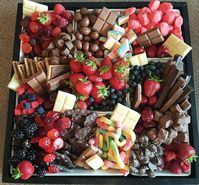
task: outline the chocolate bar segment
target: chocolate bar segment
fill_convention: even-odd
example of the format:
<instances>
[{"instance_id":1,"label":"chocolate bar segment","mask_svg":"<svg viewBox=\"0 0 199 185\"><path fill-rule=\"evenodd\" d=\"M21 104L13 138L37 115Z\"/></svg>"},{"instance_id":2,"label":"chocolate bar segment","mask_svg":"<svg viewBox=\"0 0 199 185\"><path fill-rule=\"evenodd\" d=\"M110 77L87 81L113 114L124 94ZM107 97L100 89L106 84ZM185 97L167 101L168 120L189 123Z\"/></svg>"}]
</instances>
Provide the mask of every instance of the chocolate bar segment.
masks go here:
<instances>
[{"instance_id":1,"label":"chocolate bar segment","mask_svg":"<svg viewBox=\"0 0 199 185\"><path fill-rule=\"evenodd\" d=\"M48 67L47 76L47 80L50 80L58 76L63 74L64 73L69 72L70 69L68 65L49 65Z\"/></svg>"}]
</instances>

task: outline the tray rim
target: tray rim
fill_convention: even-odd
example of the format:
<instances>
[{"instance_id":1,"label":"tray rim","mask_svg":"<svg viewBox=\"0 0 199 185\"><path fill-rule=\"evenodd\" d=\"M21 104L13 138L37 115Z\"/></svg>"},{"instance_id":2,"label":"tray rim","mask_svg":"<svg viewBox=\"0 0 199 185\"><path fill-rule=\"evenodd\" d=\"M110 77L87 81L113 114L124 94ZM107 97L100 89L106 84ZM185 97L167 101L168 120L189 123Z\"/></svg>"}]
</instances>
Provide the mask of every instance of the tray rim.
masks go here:
<instances>
[{"instance_id":1,"label":"tray rim","mask_svg":"<svg viewBox=\"0 0 199 185\"><path fill-rule=\"evenodd\" d=\"M164 183L181 184L195 184L199 182L199 163L192 164L192 172L190 176L186 177L156 177L155 179L151 179L146 177L139 177L133 176L123 177L119 176L107 177L103 176L103 178L98 176L86 178L86 177L75 176L76 178L72 176L59 177L53 176L48 176L43 178L33 177L25 181L21 180L17 180L12 179L10 173L9 168L8 159L10 155L11 147L10 149L12 139L10 135L10 132L13 126L13 112L15 104L16 93L10 90L9 93L9 98L7 118L6 134L5 138L6 144L4 148L4 158L2 174L2 182L17 183L47 183L54 184L59 183L63 184L66 183L70 184L75 183L82 183L89 184L87 183L100 184L108 183L111 184L119 184L123 183L127 184L131 184L130 178L134 184L147 184L151 183L158 184ZM147 2L124 2L120 1L114 4L114 2L62 2L62 4L72 10L76 10L83 6L90 8L96 8L104 6L111 8L124 8L132 6L136 6L138 8L145 6L149 3ZM186 2L171 2L174 6L175 9L179 9L184 19L184 23L182 28L184 40L185 40L187 44L191 45L190 37L189 22L187 4ZM196 104L195 91L190 96L192 107L189 113L192 117L192 120L194 120L195 124L189 124L189 130L193 137L190 137L190 143L196 146L196 143L199 138L198 136L197 113L197 108ZM15 35L14 42L15 46L13 52L13 60L17 60L19 58L19 54L20 42L18 36L21 30L21 26L18 25L22 17L22 3L18 3L16 20L15 31ZM194 88L194 77L191 52L184 58L185 70L187 73L192 75L192 79L191 79L190 83ZM56 2L51 2L49 3L42 3L48 5L50 10ZM199 148L196 147L196 152L199 153ZM10 73L13 74L13 68Z\"/></svg>"}]
</instances>

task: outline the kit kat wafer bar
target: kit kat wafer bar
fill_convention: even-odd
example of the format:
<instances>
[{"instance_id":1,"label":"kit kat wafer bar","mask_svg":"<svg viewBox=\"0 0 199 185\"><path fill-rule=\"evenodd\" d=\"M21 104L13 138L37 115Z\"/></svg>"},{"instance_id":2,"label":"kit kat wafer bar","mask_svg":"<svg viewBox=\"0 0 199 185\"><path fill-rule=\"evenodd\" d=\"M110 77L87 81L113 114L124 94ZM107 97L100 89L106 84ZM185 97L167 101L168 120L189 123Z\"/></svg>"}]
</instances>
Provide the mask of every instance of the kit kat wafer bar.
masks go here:
<instances>
[{"instance_id":1,"label":"kit kat wafer bar","mask_svg":"<svg viewBox=\"0 0 199 185\"><path fill-rule=\"evenodd\" d=\"M32 75L36 74L38 72L36 66L35 61L34 61L31 59L29 59L30 67L31 67L31 71Z\"/></svg>"},{"instance_id":2,"label":"kit kat wafer bar","mask_svg":"<svg viewBox=\"0 0 199 185\"><path fill-rule=\"evenodd\" d=\"M29 60L28 58L24 58L24 64L26 72L27 78L31 76L32 74Z\"/></svg>"},{"instance_id":3,"label":"kit kat wafer bar","mask_svg":"<svg viewBox=\"0 0 199 185\"><path fill-rule=\"evenodd\" d=\"M26 83L39 95L43 95L44 91L43 92L43 87L41 85L37 80L36 78L32 76L33 77L28 77L30 78L26 79Z\"/></svg>"},{"instance_id":4,"label":"kit kat wafer bar","mask_svg":"<svg viewBox=\"0 0 199 185\"><path fill-rule=\"evenodd\" d=\"M17 66L21 79L24 84L25 82L26 77L27 79L25 68L23 64L20 64L18 65Z\"/></svg>"},{"instance_id":5,"label":"kit kat wafer bar","mask_svg":"<svg viewBox=\"0 0 199 185\"><path fill-rule=\"evenodd\" d=\"M14 61L12 62L13 66L14 72L18 81L21 81L21 77L19 71L18 72L18 67L17 66L19 62L18 61Z\"/></svg>"}]
</instances>

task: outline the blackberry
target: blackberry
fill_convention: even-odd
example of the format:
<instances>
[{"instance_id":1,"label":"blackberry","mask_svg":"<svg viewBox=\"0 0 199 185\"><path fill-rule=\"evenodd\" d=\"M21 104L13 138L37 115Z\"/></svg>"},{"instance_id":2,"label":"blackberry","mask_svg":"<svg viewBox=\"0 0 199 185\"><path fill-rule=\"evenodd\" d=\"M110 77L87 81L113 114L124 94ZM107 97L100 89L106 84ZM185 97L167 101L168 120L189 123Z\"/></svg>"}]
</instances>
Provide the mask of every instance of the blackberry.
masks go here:
<instances>
[{"instance_id":1,"label":"blackberry","mask_svg":"<svg viewBox=\"0 0 199 185\"><path fill-rule=\"evenodd\" d=\"M47 171L47 165L44 163L39 163L41 164L36 164L35 167L35 174L39 177L44 177Z\"/></svg>"},{"instance_id":2,"label":"blackberry","mask_svg":"<svg viewBox=\"0 0 199 185\"><path fill-rule=\"evenodd\" d=\"M36 158L36 151L34 150L28 150L26 154L26 159L31 162L34 162Z\"/></svg>"},{"instance_id":3,"label":"blackberry","mask_svg":"<svg viewBox=\"0 0 199 185\"><path fill-rule=\"evenodd\" d=\"M123 92L122 91L118 91L115 93L119 96L122 96L123 94Z\"/></svg>"},{"instance_id":4,"label":"blackberry","mask_svg":"<svg viewBox=\"0 0 199 185\"><path fill-rule=\"evenodd\" d=\"M14 139L18 140L18 141L23 139L25 137L24 132L19 129L16 129L12 131L12 134L11 134Z\"/></svg>"},{"instance_id":5,"label":"blackberry","mask_svg":"<svg viewBox=\"0 0 199 185\"><path fill-rule=\"evenodd\" d=\"M112 94L111 95L111 99L116 99L117 97L118 96L114 93Z\"/></svg>"},{"instance_id":6,"label":"blackberry","mask_svg":"<svg viewBox=\"0 0 199 185\"><path fill-rule=\"evenodd\" d=\"M25 132L27 137L30 138L34 137L35 133L36 132L38 128L36 123L34 122L26 122L28 123L24 124L24 132Z\"/></svg>"},{"instance_id":7,"label":"blackberry","mask_svg":"<svg viewBox=\"0 0 199 185\"><path fill-rule=\"evenodd\" d=\"M30 144L29 140L25 140L22 144L22 148L26 149L30 148L31 144Z\"/></svg>"},{"instance_id":8,"label":"blackberry","mask_svg":"<svg viewBox=\"0 0 199 185\"><path fill-rule=\"evenodd\" d=\"M21 149L19 149L15 151L15 155L19 157L17 158L24 159L26 158L26 154L27 150L25 149L19 148Z\"/></svg>"},{"instance_id":9,"label":"blackberry","mask_svg":"<svg viewBox=\"0 0 199 185\"><path fill-rule=\"evenodd\" d=\"M16 167L21 160L18 156L14 155L13 157L9 158L9 164L13 166L14 167Z\"/></svg>"}]
</instances>

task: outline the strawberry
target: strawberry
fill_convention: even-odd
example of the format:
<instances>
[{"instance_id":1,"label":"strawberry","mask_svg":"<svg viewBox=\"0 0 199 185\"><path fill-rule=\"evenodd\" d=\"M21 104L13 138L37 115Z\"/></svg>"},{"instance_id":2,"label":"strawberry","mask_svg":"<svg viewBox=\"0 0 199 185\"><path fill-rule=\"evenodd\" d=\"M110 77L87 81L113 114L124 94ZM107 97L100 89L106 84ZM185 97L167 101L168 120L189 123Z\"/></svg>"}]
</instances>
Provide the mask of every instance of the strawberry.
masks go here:
<instances>
[{"instance_id":1,"label":"strawberry","mask_svg":"<svg viewBox=\"0 0 199 185\"><path fill-rule=\"evenodd\" d=\"M103 65L102 65L99 70L101 78L105 79L103 80L108 80L112 78L112 70L111 66Z\"/></svg>"},{"instance_id":2,"label":"strawberry","mask_svg":"<svg viewBox=\"0 0 199 185\"><path fill-rule=\"evenodd\" d=\"M37 18L41 24L46 25L44 26L49 26L52 22L52 16L51 12L43 12L41 13L40 13L38 18Z\"/></svg>"},{"instance_id":3,"label":"strawberry","mask_svg":"<svg viewBox=\"0 0 199 185\"><path fill-rule=\"evenodd\" d=\"M75 52L74 54L74 58L70 59L70 67L72 71L78 73L76 72L81 72L82 70L82 62L85 60L84 55L82 52Z\"/></svg>"},{"instance_id":4,"label":"strawberry","mask_svg":"<svg viewBox=\"0 0 199 185\"><path fill-rule=\"evenodd\" d=\"M60 172L60 168L56 166L49 166L48 168L48 172L51 173L59 173Z\"/></svg>"},{"instance_id":5,"label":"strawberry","mask_svg":"<svg viewBox=\"0 0 199 185\"><path fill-rule=\"evenodd\" d=\"M84 101L81 100L77 102L77 107L80 109L86 110L87 108L87 103Z\"/></svg>"},{"instance_id":6,"label":"strawberry","mask_svg":"<svg viewBox=\"0 0 199 185\"><path fill-rule=\"evenodd\" d=\"M101 64L107 66L112 66L112 62L110 58L107 56L102 60Z\"/></svg>"},{"instance_id":7,"label":"strawberry","mask_svg":"<svg viewBox=\"0 0 199 185\"><path fill-rule=\"evenodd\" d=\"M184 161L186 160L187 161L191 163L192 162L197 160L198 156L196 155L195 154L195 150L192 146L185 143L181 143L178 142L174 143L174 149L176 153L177 157Z\"/></svg>"},{"instance_id":8,"label":"strawberry","mask_svg":"<svg viewBox=\"0 0 199 185\"><path fill-rule=\"evenodd\" d=\"M176 158L176 155L174 151L164 151L164 161L168 162Z\"/></svg>"},{"instance_id":9,"label":"strawberry","mask_svg":"<svg viewBox=\"0 0 199 185\"><path fill-rule=\"evenodd\" d=\"M63 13L65 10L64 6L60 4L56 4L54 7L54 13L59 15Z\"/></svg>"},{"instance_id":10,"label":"strawberry","mask_svg":"<svg viewBox=\"0 0 199 185\"><path fill-rule=\"evenodd\" d=\"M189 173L191 169L191 164L187 161L183 161L185 162L180 163L181 168L184 173Z\"/></svg>"},{"instance_id":11,"label":"strawberry","mask_svg":"<svg viewBox=\"0 0 199 185\"><path fill-rule=\"evenodd\" d=\"M119 79L125 79L128 75L129 70L128 66L128 62L127 62L122 59L118 59L120 60L117 60L115 64L113 66L113 75Z\"/></svg>"},{"instance_id":12,"label":"strawberry","mask_svg":"<svg viewBox=\"0 0 199 185\"><path fill-rule=\"evenodd\" d=\"M69 78L71 83L74 85L75 85L78 80L84 78L85 76L81 73L75 73L71 74Z\"/></svg>"},{"instance_id":13,"label":"strawberry","mask_svg":"<svg viewBox=\"0 0 199 185\"><path fill-rule=\"evenodd\" d=\"M147 97L143 95L142 97L141 104L144 104L148 102L148 97Z\"/></svg>"},{"instance_id":14,"label":"strawberry","mask_svg":"<svg viewBox=\"0 0 199 185\"><path fill-rule=\"evenodd\" d=\"M96 74L89 75L88 78L91 82L101 82L104 80L97 74L99 73L94 73Z\"/></svg>"},{"instance_id":15,"label":"strawberry","mask_svg":"<svg viewBox=\"0 0 199 185\"><path fill-rule=\"evenodd\" d=\"M148 98L148 103L147 101L148 105L152 106L156 104L157 100L157 98L154 94L154 96L152 96Z\"/></svg>"},{"instance_id":16,"label":"strawberry","mask_svg":"<svg viewBox=\"0 0 199 185\"><path fill-rule=\"evenodd\" d=\"M121 90L125 89L126 85L126 81L124 80L120 80L115 77L113 77L109 80L111 87L112 87L116 90Z\"/></svg>"},{"instance_id":17,"label":"strawberry","mask_svg":"<svg viewBox=\"0 0 199 185\"><path fill-rule=\"evenodd\" d=\"M172 173L177 174L181 174L182 172L182 170L180 164L176 161L172 161L171 160L169 169Z\"/></svg>"},{"instance_id":18,"label":"strawberry","mask_svg":"<svg viewBox=\"0 0 199 185\"><path fill-rule=\"evenodd\" d=\"M18 162L17 168L14 171L12 176L15 180L16 179L22 178L20 179L26 180L30 178L33 174L35 169L31 162L23 160L23 162L22 160L19 164Z\"/></svg>"},{"instance_id":19,"label":"strawberry","mask_svg":"<svg viewBox=\"0 0 199 185\"><path fill-rule=\"evenodd\" d=\"M39 16L39 12L35 11L36 12L33 12L31 16L31 20L36 21L37 21L37 20Z\"/></svg>"},{"instance_id":20,"label":"strawberry","mask_svg":"<svg viewBox=\"0 0 199 185\"><path fill-rule=\"evenodd\" d=\"M96 82L93 86L91 93L91 94L93 97L95 102L97 103L101 103L105 97L107 97L109 94L108 87L106 87L104 83L100 82Z\"/></svg>"},{"instance_id":21,"label":"strawberry","mask_svg":"<svg viewBox=\"0 0 199 185\"><path fill-rule=\"evenodd\" d=\"M152 75L149 79L144 82L144 92L147 97L149 97L154 96L157 91L159 91L160 87L160 84L161 80L159 80L157 76L153 76L152 78Z\"/></svg>"},{"instance_id":22,"label":"strawberry","mask_svg":"<svg viewBox=\"0 0 199 185\"><path fill-rule=\"evenodd\" d=\"M51 163L56 159L56 155L52 153L50 154L46 154L44 157L44 162L49 163Z\"/></svg>"},{"instance_id":23,"label":"strawberry","mask_svg":"<svg viewBox=\"0 0 199 185\"><path fill-rule=\"evenodd\" d=\"M59 35L61 32L61 28L59 27L55 27L52 31L52 36L55 37L59 36Z\"/></svg>"},{"instance_id":24,"label":"strawberry","mask_svg":"<svg viewBox=\"0 0 199 185\"><path fill-rule=\"evenodd\" d=\"M51 144L51 140L50 139L46 137L42 137L39 141L39 146L44 149L49 147Z\"/></svg>"},{"instance_id":25,"label":"strawberry","mask_svg":"<svg viewBox=\"0 0 199 185\"><path fill-rule=\"evenodd\" d=\"M83 69L84 73L88 75L88 76L94 74L96 72L97 68L96 62L92 60L89 59L85 61L83 65Z\"/></svg>"},{"instance_id":26,"label":"strawberry","mask_svg":"<svg viewBox=\"0 0 199 185\"><path fill-rule=\"evenodd\" d=\"M75 85L76 91L81 95L85 96L89 96L93 87L92 83L88 80L86 79L88 78L84 78L79 80L78 80L76 84Z\"/></svg>"},{"instance_id":27,"label":"strawberry","mask_svg":"<svg viewBox=\"0 0 199 185\"><path fill-rule=\"evenodd\" d=\"M82 95L78 93L76 94L77 100L87 101L88 97L89 96L86 96Z\"/></svg>"},{"instance_id":28,"label":"strawberry","mask_svg":"<svg viewBox=\"0 0 199 185\"><path fill-rule=\"evenodd\" d=\"M141 117L143 121L149 123L153 121L153 118L154 116L152 111L151 108L147 107L148 108L144 108L141 112Z\"/></svg>"}]
</instances>

